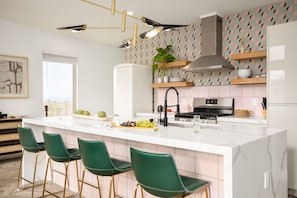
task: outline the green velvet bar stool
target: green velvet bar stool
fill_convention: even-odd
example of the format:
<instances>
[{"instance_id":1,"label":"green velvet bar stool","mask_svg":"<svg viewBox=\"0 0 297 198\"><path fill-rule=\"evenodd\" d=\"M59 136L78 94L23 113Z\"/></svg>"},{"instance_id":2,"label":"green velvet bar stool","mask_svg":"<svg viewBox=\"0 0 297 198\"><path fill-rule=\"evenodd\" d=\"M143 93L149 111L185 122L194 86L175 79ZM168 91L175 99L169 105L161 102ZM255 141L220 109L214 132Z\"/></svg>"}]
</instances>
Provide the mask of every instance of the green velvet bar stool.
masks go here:
<instances>
[{"instance_id":1,"label":"green velvet bar stool","mask_svg":"<svg viewBox=\"0 0 297 198\"><path fill-rule=\"evenodd\" d=\"M136 179L138 182L134 192L134 198L136 198L138 188L140 185L141 189L142 196L143 198L143 189L150 194L159 197L185 197L191 194L196 191L205 191L206 198L208 198L210 182L203 180L179 175L176 166L175 162L172 155L168 154L153 153L141 151L131 147L130 149L132 166Z\"/></svg>"},{"instance_id":2,"label":"green velvet bar stool","mask_svg":"<svg viewBox=\"0 0 297 198\"><path fill-rule=\"evenodd\" d=\"M69 163L74 162L76 163L76 170L77 178L78 190L80 189L79 178L78 165L77 160L81 159L79 151L77 148L66 148L66 147L62 138L60 134L54 133L47 133L43 132L43 134L46 150L49 157L47 161L46 170L43 188L42 197L44 197L44 193L46 192L52 195L57 196L57 192L50 192L50 191L46 189L46 182L48 169L49 165L52 161L60 163L64 163L65 167L65 173L62 173L58 171L54 170L53 171L63 175L65 176L63 189L63 197L66 197L66 186L68 181L68 186L69 188L68 173Z\"/></svg>"},{"instance_id":3,"label":"green velvet bar stool","mask_svg":"<svg viewBox=\"0 0 297 198\"><path fill-rule=\"evenodd\" d=\"M36 177L36 173L38 158L38 154L43 151L45 151L45 147L44 142L37 142L35 137L31 128L25 127L18 127L17 130L19 135L20 143L23 149L22 150L22 155L20 163L18 176L17 187L17 191L21 190L20 185L21 180L23 180L29 183L31 185L28 187L23 187L26 188L32 187L32 197L34 197L34 189L36 185L36 180L35 182ZM24 157L25 151L27 152L34 153L35 155L34 169L32 181L31 181L27 179L22 176L22 164Z\"/></svg>"},{"instance_id":4,"label":"green velvet bar stool","mask_svg":"<svg viewBox=\"0 0 297 198\"><path fill-rule=\"evenodd\" d=\"M109 176L111 177L110 181L109 198L111 198L112 192L113 190L113 197L116 197L114 178L115 175L131 170L131 163L124 161L116 159L110 157L109 153L105 144L105 142L97 140L85 140L78 138L78 143L82 161L85 167L83 171L82 178L81 191L80 197L82 197L83 187L84 183L98 189L99 193L99 197L101 198L100 184L98 176ZM97 187L84 181L85 171L87 170L97 176Z\"/></svg>"}]
</instances>

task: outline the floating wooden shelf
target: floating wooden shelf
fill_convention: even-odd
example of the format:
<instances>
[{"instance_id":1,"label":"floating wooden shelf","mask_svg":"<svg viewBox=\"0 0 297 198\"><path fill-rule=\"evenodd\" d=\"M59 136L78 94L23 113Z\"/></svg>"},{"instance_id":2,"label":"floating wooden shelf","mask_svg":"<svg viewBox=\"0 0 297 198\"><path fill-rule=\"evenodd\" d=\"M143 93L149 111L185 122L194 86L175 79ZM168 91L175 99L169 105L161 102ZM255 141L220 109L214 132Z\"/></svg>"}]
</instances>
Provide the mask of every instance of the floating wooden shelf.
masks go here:
<instances>
[{"instance_id":1,"label":"floating wooden shelf","mask_svg":"<svg viewBox=\"0 0 297 198\"><path fill-rule=\"evenodd\" d=\"M176 61L168 63L164 66L163 64L158 64L158 69L167 68L178 67L182 67L187 65L191 63L191 61L185 60L178 60L180 61Z\"/></svg>"},{"instance_id":2,"label":"floating wooden shelf","mask_svg":"<svg viewBox=\"0 0 297 198\"><path fill-rule=\"evenodd\" d=\"M237 78L239 79L235 79L231 80L231 85L236 85L251 84L266 84L266 78Z\"/></svg>"},{"instance_id":3,"label":"floating wooden shelf","mask_svg":"<svg viewBox=\"0 0 297 198\"><path fill-rule=\"evenodd\" d=\"M152 84L152 88L158 88L173 87L188 87L196 85L192 82L170 82L168 83L156 83Z\"/></svg>"},{"instance_id":4,"label":"floating wooden shelf","mask_svg":"<svg viewBox=\"0 0 297 198\"><path fill-rule=\"evenodd\" d=\"M232 54L231 57L234 60L242 60L249 59L262 58L266 57L266 50L263 50L259 51L255 51L243 53L236 54Z\"/></svg>"}]
</instances>

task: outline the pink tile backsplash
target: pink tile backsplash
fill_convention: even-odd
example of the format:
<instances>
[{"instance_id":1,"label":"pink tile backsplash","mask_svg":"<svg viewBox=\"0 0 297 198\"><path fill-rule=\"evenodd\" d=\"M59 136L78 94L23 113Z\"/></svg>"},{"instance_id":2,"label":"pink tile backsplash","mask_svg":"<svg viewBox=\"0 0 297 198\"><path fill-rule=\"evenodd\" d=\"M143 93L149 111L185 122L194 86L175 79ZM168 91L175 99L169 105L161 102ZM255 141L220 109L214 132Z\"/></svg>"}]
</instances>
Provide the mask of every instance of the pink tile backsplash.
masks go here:
<instances>
[{"instance_id":1,"label":"pink tile backsplash","mask_svg":"<svg viewBox=\"0 0 297 198\"><path fill-rule=\"evenodd\" d=\"M209 88L207 87L200 87L198 88L199 92L198 91L199 95L195 95L195 97L208 97L209 95Z\"/></svg>"},{"instance_id":2,"label":"pink tile backsplash","mask_svg":"<svg viewBox=\"0 0 297 198\"><path fill-rule=\"evenodd\" d=\"M255 96L264 97L266 96L266 85L265 84L261 84L256 86L255 87Z\"/></svg>"},{"instance_id":3,"label":"pink tile backsplash","mask_svg":"<svg viewBox=\"0 0 297 198\"><path fill-rule=\"evenodd\" d=\"M230 97L230 86L220 86L219 91L219 97Z\"/></svg>"},{"instance_id":4,"label":"pink tile backsplash","mask_svg":"<svg viewBox=\"0 0 297 198\"><path fill-rule=\"evenodd\" d=\"M192 104L193 102L193 98L198 97L233 97L235 101L235 109L247 109L254 112L253 116L262 116L262 108L261 104L262 98L266 96L266 84L254 84L252 85L243 85L217 86L187 87L177 88L179 94L180 108L181 112L187 112L193 110ZM155 96L156 94L156 99L155 106L162 105L163 107L165 96L166 88L162 88L160 89L156 89ZM168 96L167 100L169 105L176 104L176 95L174 91L168 92ZM255 105L254 107L253 101L255 101ZM175 111L175 107L171 108Z\"/></svg>"},{"instance_id":5,"label":"pink tile backsplash","mask_svg":"<svg viewBox=\"0 0 297 198\"><path fill-rule=\"evenodd\" d=\"M255 89L254 85L242 85L242 96L247 96L251 97L255 96Z\"/></svg>"},{"instance_id":6,"label":"pink tile backsplash","mask_svg":"<svg viewBox=\"0 0 297 198\"><path fill-rule=\"evenodd\" d=\"M220 86L209 86L209 93L208 97L218 97L219 96Z\"/></svg>"}]
</instances>

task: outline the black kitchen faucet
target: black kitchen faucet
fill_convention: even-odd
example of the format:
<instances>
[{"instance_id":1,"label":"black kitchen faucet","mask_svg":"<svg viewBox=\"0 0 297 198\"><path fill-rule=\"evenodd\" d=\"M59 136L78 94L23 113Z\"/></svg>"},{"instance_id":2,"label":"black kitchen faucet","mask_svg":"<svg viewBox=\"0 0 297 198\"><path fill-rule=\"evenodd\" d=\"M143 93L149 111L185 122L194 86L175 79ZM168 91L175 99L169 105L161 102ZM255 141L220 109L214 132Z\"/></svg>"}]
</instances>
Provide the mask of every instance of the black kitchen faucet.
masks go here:
<instances>
[{"instance_id":1,"label":"black kitchen faucet","mask_svg":"<svg viewBox=\"0 0 297 198\"><path fill-rule=\"evenodd\" d=\"M176 114L179 114L180 113L179 100L179 94L176 88L172 87L169 87L166 91L165 95L164 110L164 126L168 126L167 108L168 107L176 106ZM178 104L174 105L167 106L167 95L169 90L171 90L171 89L175 90L177 97L177 103Z\"/></svg>"}]
</instances>

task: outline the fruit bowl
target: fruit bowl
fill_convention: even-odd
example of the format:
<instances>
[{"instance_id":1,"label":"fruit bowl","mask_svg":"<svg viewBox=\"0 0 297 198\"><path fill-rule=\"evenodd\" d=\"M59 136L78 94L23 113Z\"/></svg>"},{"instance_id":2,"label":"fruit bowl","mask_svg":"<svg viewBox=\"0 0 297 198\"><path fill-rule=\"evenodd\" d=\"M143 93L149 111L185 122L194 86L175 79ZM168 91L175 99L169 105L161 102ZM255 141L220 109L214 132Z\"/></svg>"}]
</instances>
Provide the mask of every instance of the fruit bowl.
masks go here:
<instances>
[{"instance_id":1,"label":"fruit bowl","mask_svg":"<svg viewBox=\"0 0 297 198\"><path fill-rule=\"evenodd\" d=\"M249 78L251 75L251 69L238 69L238 77L241 78Z\"/></svg>"}]
</instances>

